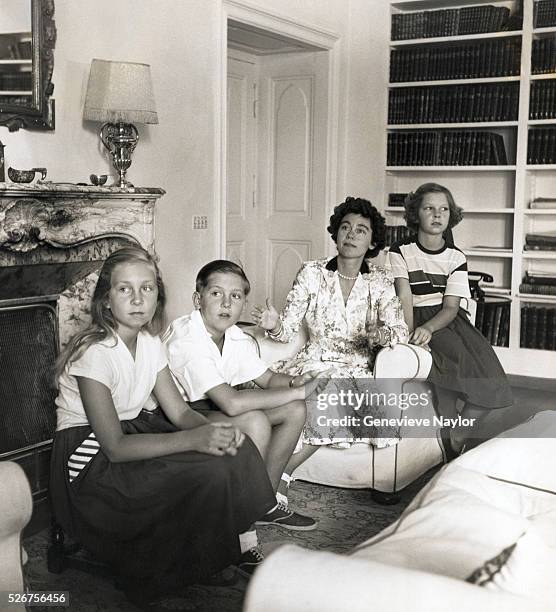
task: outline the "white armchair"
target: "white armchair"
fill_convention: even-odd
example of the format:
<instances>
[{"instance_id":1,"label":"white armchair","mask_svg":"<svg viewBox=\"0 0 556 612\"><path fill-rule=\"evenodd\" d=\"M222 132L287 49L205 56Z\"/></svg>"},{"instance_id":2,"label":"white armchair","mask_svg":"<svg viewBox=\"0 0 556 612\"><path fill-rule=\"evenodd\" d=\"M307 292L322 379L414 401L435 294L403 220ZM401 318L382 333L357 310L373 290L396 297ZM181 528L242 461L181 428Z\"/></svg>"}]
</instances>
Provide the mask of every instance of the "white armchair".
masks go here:
<instances>
[{"instance_id":1,"label":"white armchair","mask_svg":"<svg viewBox=\"0 0 556 612\"><path fill-rule=\"evenodd\" d=\"M326 446L313 455L295 471L294 478L326 485L350 488L369 488L388 493L401 490L426 471L443 460L442 448L436 438L407 437L393 446L379 449L366 443L357 443L347 450ZM424 382L430 370L432 359L429 352L417 346L401 344L391 348L384 348L379 352L375 361L373 376L378 379L390 378L405 379L415 392L427 390L429 386ZM261 329L253 327L243 329L257 340L261 357L269 365L279 360L293 357L306 343L306 334L303 329L290 343L280 343L267 338ZM433 418L435 412L431 401L420 416Z\"/></svg>"}]
</instances>

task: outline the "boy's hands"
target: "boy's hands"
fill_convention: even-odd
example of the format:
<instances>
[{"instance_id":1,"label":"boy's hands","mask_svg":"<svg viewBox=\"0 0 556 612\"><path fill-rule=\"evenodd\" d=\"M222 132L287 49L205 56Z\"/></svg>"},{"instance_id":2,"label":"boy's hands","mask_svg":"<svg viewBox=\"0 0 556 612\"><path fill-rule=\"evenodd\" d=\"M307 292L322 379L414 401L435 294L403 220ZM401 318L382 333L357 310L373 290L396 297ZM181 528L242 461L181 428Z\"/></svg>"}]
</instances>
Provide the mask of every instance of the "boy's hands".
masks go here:
<instances>
[{"instance_id":1,"label":"boy's hands","mask_svg":"<svg viewBox=\"0 0 556 612\"><path fill-rule=\"evenodd\" d=\"M237 450L243 442L245 435L237 428L230 423L224 422L217 422L198 427L187 432L193 439L193 446L195 451L218 456L223 456L224 454L237 455Z\"/></svg>"},{"instance_id":2,"label":"boy's hands","mask_svg":"<svg viewBox=\"0 0 556 612\"><path fill-rule=\"evenodd\" d=\"M303 389L303 397L300 399L305 399L315 392L319 392L326 387L328 381L326 372L320 372L310 371L300 375L293 377L290 387L295 388Z\"/></svg>"},{"instance_id":3,"label":"boy's hands","mask_svg":"<svg viewBox=\"0 0 556 612\"><path fill-rule=\"evenodd\" d=\"M254 306L251 315L259 327L272 332L278 326L279 320L279 314L268 298L267 297L265 309L259 305Z\"/></svg>"}]
</instances>

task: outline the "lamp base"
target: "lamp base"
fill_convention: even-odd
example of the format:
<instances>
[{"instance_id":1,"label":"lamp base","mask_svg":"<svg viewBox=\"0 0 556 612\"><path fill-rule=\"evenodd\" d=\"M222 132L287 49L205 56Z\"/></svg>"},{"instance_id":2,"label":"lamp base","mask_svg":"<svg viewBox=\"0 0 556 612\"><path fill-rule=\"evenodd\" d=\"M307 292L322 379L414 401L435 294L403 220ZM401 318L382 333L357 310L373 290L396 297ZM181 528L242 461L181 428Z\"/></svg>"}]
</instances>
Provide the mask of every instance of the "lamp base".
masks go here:
<instances>
[{"instance_id":1,"label":"lamp base","mask_svg":"<svg viewBox=\"0 0 556 612\"><path fill-rule=\"evenodd\" d=\"M126 173L131 164L131 156L135 148L138 141L138 132L136 128L133 124L119 122L117 123L107 123L102 126L100 132L100 137L103 144L111 153L113 165L119 176L115 184L121 188L131 188L134 186L130 182L126 180Z\"/></svg>"}]
</instances>

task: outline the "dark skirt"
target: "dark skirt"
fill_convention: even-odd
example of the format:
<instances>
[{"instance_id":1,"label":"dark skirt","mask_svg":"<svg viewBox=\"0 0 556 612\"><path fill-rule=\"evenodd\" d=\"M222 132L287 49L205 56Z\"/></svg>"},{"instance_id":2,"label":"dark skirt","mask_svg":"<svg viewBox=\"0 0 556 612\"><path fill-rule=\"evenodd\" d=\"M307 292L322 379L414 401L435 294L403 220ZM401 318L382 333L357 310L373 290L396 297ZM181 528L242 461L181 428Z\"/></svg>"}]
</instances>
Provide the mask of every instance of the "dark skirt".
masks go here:
<instances>
[{"instance_id":1,"label":"dark skirt","mask_svg":"<svg viewBox=\"0 0 556 612\"><path fill-rule=\"evenodd\" d=\"M240 555L238 536L276 504L265 466L254 444L247 436L237 455L220 457L194 452L184 452L153 459L116 463L110 462L101 449L73 481L69 482L67 464L69 456L91 432L90 426L82 426L56 432L51 465L51 495L55 516L66 532L77 540L97 558L107 563L129 588L134 584L148 585L152 593L164 592L197 582L237 561ZM136 419L120 423L125 434L154 433L177 431L158 409L154 412L142 411Z\"/></svg>"},{"instance_id":2,"label":"dark skirt","mask_svg":"<svg viewBox=\"0 0 556 612\"><path fill-rule=\"evenodd\" d=\"M469 402L480 408L493 409L508 407L513 404L512 393L506 375L492 347L486 339L470 322L465 311L461 307L454 320L444 328L433 333L429 346L431 350L433 363L428 380L436 386L456 392L464 401ZM417 327L424 324L439 312L441 306L414 307L414 326Z\"/></svg>"}]
</instances>

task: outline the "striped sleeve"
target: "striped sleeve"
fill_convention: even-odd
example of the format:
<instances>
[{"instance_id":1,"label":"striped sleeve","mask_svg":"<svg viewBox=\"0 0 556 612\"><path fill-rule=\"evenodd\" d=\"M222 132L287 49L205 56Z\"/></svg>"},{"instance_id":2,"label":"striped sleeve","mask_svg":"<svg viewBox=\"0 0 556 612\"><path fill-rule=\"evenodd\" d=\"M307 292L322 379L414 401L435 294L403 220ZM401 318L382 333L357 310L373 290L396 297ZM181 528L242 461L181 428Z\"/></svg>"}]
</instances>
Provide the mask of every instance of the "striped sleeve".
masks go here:
<instances>
[{"instance_id":1,"label":"striped sleeve","mask_svg":"<svg viewBox=\"0 0 556 612\"><path fill-rule=\"evenodd\" d=\"M407 264L401 252L399 243L395 243L390 249L388 255L390 269L392 274L394 278L402 278L409 279L408 269Z\"/></svg>"},{"instance_id":2,"label":"striped sleeve","mask_svg":"<svg viewBox=\"0 0 556 612\"><path fill-rule=\"evenodd\" d=\"M463 298L471 298L468 277L467 261L464 254L458 250L454 250L454 256L451 268L452 270L448 277L446 286L445 295L451 295Z\"/></svg>"}]
</instances>

